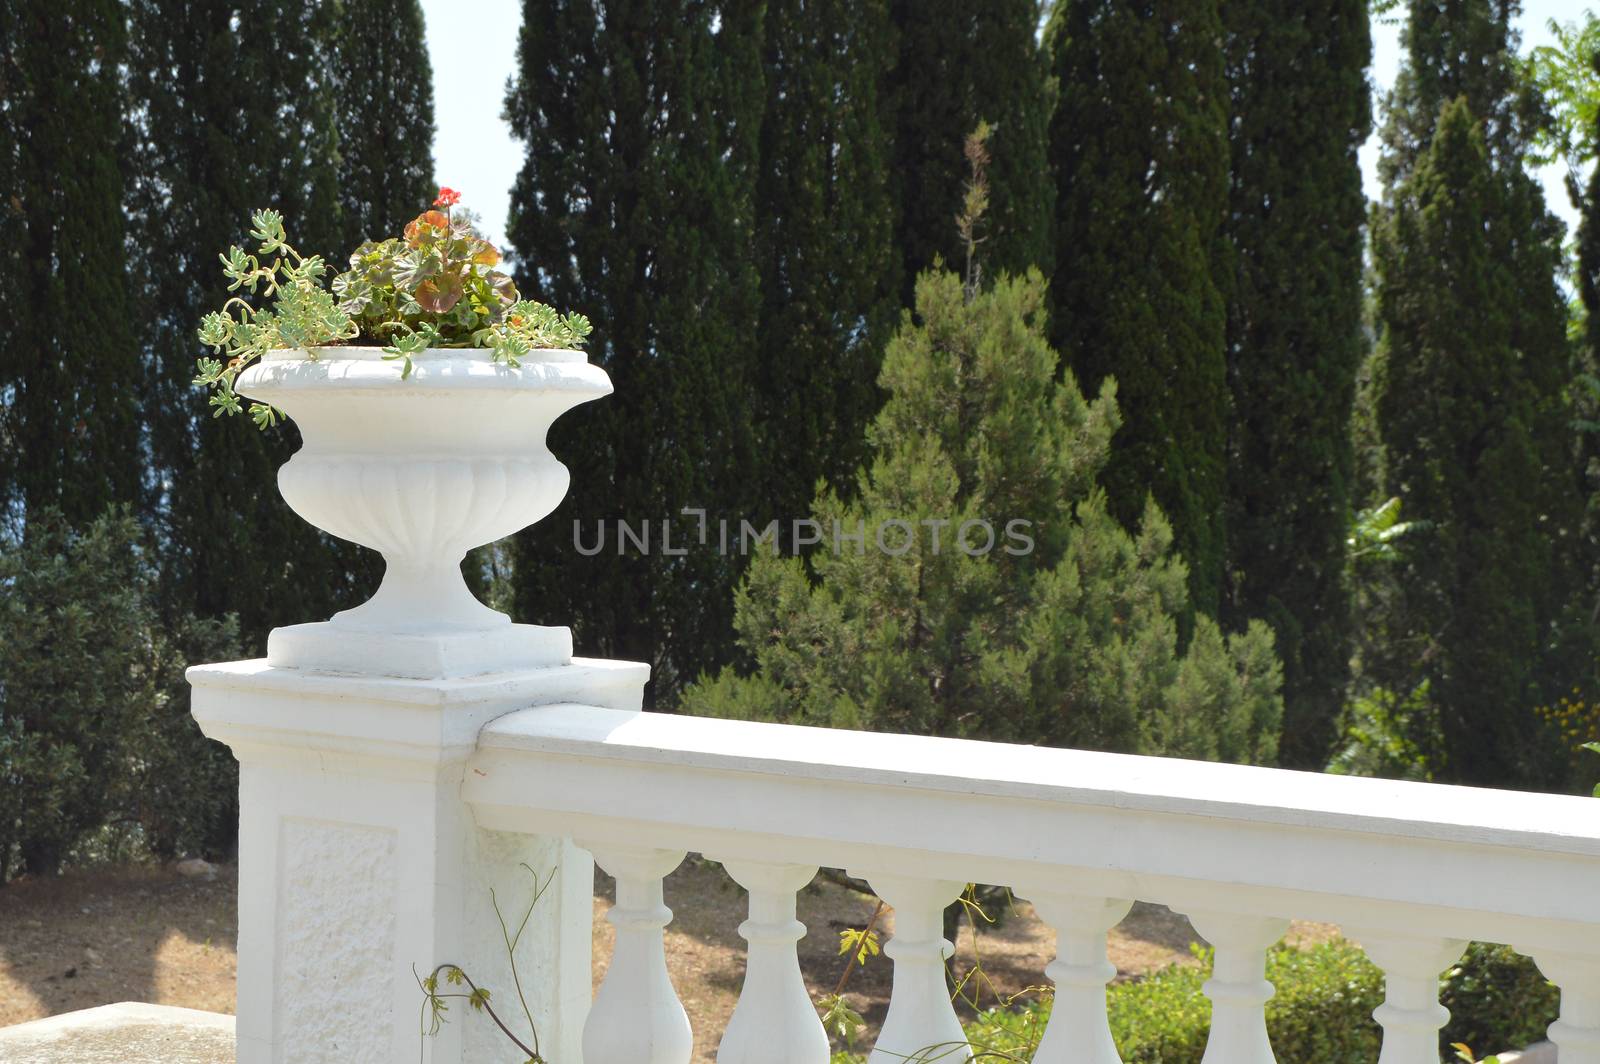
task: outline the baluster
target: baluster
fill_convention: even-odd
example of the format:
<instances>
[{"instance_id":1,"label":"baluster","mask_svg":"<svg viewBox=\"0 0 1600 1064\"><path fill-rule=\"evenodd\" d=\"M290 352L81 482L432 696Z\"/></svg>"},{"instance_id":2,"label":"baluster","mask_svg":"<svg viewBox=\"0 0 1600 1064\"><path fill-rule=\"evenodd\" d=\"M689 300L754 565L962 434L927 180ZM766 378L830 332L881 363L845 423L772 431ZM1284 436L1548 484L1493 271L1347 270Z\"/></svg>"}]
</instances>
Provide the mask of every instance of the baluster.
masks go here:
<instances>
[{"instance_id":1,"label":"baluster","mask_svg":"<svg viewBox=\"0 0 1600 1064\"><path fill-rule=\"evenodd\" d=\"M615 949L605 977L595 997L582 1035L584 1064L689 1064L693 1046L692 1029L667 972L663 931L673 916L664 903L662 879L683 860L685 852L626 847L584 846L592 852L597 864L616 879L616 904L606 918L616 929Z\"/></svg>"},{"instance_id":2,"label":"baluster","mask_svg":"<svg viewBox=\"0 0 1600 1064\"><path fill-rule=\"evenodd\" d=\"M1130 911L1132 900L1082 896L1055 891L1025 890L1022 895L1031 901L1042 920L1057 929L1056 957L1045 971L1057 987L1051 1017L1033 1058L1034 1064L1122 1064L1110 1031L1107 1013L1106 985L1117 973L1107 957L1107 933Z\"/></svg>"},{"instance_id":3,"label":"baluster","mask_svg":"<svg viewBox=\"0 0 1600 1064\"><path fill-rule=\"evenodd\" d=\"M1288 920L1210 912L1189 913L1198 932L1215 948L1214 976L1202 988L1213 1004L1212 1023L1202 1064L1274 1064L1275 1060L1267 1033L1264 1006L1274 993L1273 985L1264 978L1265 951L1288 930Z\"/></svg>"},{"instance_id":4,"label":"baluster","mask_svg":"<svg viewBox=\"0 0 1600 1064\"><path fill-rule=\"evenodd\" d=\"M830 1045L800 972L796 944L806 933L805 925L796 919L796 892L808 884L816 873L817 867L744 861L727 861L723 864L731 877L749 892L749 917L738 929L748 943L746 973L740 997L717 1052L717 1064L828 1064Z\"/></svg>"},{"instance_id":5,"label":"baluster","mask_svg":"<svg viewBox=\"0 0 1600 1064\"><path fill-rule=\"evenodd\" d=\"M970 1059L970 1050L954 1010L946 980L945 959L953 953L955 947L943 937L943 909L962 894L965 883L890 875L866 876L876 893L894 910L894 933L884 951L893 961L892 991L888 1014L867 1064L956 1064Z\"/></svg>"},{"instance_id":6,"label":"baluster","mask_svg":"<svg viewBox=\"0 0 1600 1064\"><path fill-rule=\"evenodd\" d=\"M1548 1037L1556 1044L1559 1064L1600 1064L1600 956L1565 953L1554 951L1538 951L1534 956L1541 971L1561 988L1560 1018L1549 1027Z\"/></svg>"},{"instance_id":7,"label":"baluster","mask_svg":"<svg viewBox=\"0 0 1600 1064\"><path fill-rule=\"evenodd\" d=\"M1382 1048L1378 1064L1430 1064L1438 1058L1438 1032L1450 1018L1449 1010L1439 1002L1439 974L1460 957L1467 944L1463 941L1348 928L1348 935L1360 943L1369 957L1385 972L1386 992L1384 1003L1372 1013L1383 1029ZM1484 1053L1507 1047L1472 1047Z\"/></svg>"}]
</instances>

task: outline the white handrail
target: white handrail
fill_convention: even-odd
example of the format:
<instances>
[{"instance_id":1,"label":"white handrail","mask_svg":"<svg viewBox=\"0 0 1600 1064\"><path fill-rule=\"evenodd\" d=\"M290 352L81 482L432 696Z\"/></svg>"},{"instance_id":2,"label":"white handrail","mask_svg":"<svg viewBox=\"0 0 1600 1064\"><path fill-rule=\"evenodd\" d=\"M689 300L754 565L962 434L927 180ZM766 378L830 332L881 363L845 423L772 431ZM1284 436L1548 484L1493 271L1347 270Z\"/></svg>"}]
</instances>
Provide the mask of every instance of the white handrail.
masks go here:
<instances>
[{"instance_id":1,"label":"white handrail","mask_svg":"<svg viewBox=\"0 0 1600 1064\"><path fill-rule=\"evenodd\" d=\"M1429 930L1508 942L1564 924L1557 942L1600 944L1600 802L1585 798L1335 776L1148 757L629 712L563 703L511 713L483 729L463 793L485 827L589 837L835 866L890 862L896 871L999 883L1036 882L1040 870L1063 870L1109 895L1163 900L1173 894L1236 892L1238 911L1371 925L1374 906L1422 906Z\"/></svg>"},{"instance_id":2,"label":"white handrail","mask_svg":"<svg viewBox=\"0 0 1600 1064\"><path fill-rule=\"evenodd\" d=\"M1380 1020L1393 1024L1389 1061L1402 1045L1424 1045L1436 1011L1413 1001L1450 945L1469 938L1512 944L1564 982L1563 1020L1552 1028L1566 1064L1600 1064L1600 802L1586 798L1345 777L1137 756L630 712L563 703L521 710L484 727L461 792L482 829L573 836L602 845L704 851L726 860L846 867L868 879L934 885L975 881L1069 894L1114 909L1120 898L1162 902L1224 935L1235 974L1207 985L1234 1025L1213 1048L1238 1060L1271 1061L1258 1018L1271 987L1259 984L1259 953L1292 917L1360 928L1397 979ZM1074 1033L1073 1042L1105 1045L1103 1031ZM929 1019L928 1030L944 1032L945 1020Z\"/></svg>"}]
</instances>

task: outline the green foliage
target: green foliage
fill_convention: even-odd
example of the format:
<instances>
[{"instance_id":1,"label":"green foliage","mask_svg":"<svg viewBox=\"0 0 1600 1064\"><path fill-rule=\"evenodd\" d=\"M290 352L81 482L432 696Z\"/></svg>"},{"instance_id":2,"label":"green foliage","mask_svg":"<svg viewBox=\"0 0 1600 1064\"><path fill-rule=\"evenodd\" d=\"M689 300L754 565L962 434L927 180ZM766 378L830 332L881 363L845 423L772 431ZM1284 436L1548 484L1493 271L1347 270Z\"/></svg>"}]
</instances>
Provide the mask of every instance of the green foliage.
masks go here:
<instances>
[{"instance_id":1,"label":"green foliage","mask_svg":"<svg viewBox=\"0 0 1600 1064\"><path fill-rule=\"evenodd\" d=\"M473 1011L485 1014L526 1058L525 1064L551 1064L541 1053L538 1031L525 995L517 962L516 951L538 902L554 882L558 869L554 869L541 883L538 873L524 862L521 866L532 880L530 899L514 932L510 927L494 890L490 890L491 905L501 930L509 971L529 1033L526 1041L512 1030L491 1005L492 994L490 990L477 984L460 965L448 962L437 965L425 976L413 972L423 996L420 1024L419 1062L427 1059L427 1040L437 1035L446 1023L450 1000L464 1000ZM465 987L464 992L451 992L448 987ZM447 989L440 991L441 977Z\"/></svg>"},{"instance_id":2,"label":"green foliage","mask_svg":"<svg viewBox=\"0 0 1600 1064\"><path fill-rule=\"evenodd\" d=\"M114 501L137 502L144 490L139 449L142 356L136 333L137 308L123 264L127 225L123 209L123 114L126 104L121 73L128 46L123 4L111 0L78 0L66 5L36 0L0 1L0 142L0 322L0 513L8 521L22 513L56 507L74 522L89 522Z\"/></svg>"},{"instance_id":3,"label":"green foliage","mask_svg":"<svg viewBox=\"0 0 1600 1064\"><path fill-rule=\"evenodd\" d=\"M1575 198L1577 175L1597 154L1596 128L1600 123L1600 43L1600 17L1592 10L1585 10L1582 20L1563 23L1551 18L1547 25L1556 43L1533 48L1526 60L1526 74L1549 109L1552 120L1533 130L1529 160L1537 166L1564 160L1573 181Z\"/></svg>"},{"instance_id":4,"label":"green foliage","mask_svg":"<svg viewBox=\"0 0 1600 1064\"><path fill-rule=\"evenodd\" d=\"M1057 368L1058 358L1044 338L1044 285L1036 272L971 296L955 274L934 273L919 281L916 313L888 345L880 383L891 396L871 428L872 458L858 473L854 500L825 488L813 502L812 517L823 530L866 531L861 547L819 551L809 561L758 555L737 594L736 623L742 647L757 666L751 675L727 670L685 692L684 707L702 714L1260 762L1272 761L1278 736L1280 672L1264 625L1226 637L1205 617L1185 651L1179 649L1176 617L1186 608L1186 569L1172 550L1172 531L1153 505L1131 535L1111 516L1098 482L1120 419L1111 382L1091 401ZM894 520L909 523L915 543L899 556L876 548L876 531ZM994 548L985 554L960 547L984 541L968 522L995 522Z\"/></svg>"},{"instance_id":5,"label":"green foliage","mask_svg":"<svg viewBox=\"0 0 1600 1064\"><path fill-rule=\"evenodd\" d=\"M1580 409L1590 424L1577 426L1585 433L1584 453L1592 471L1600 468L1600 378L1595 375L1600 372L1600 165L1591 170L1585 189L1569 188L1582 215L1574 242L1574 282L1580 299L1571 306L1574 323L1581 317L1581 325L1573 330L1579 357L1588 373L1580 374ZM1588 539L1591 546L1600 540L1600 494L1590 482ZM1600 113L1596 113L1588 127L1592 145L1600 142Z\"/></svg>"},{"instance_id":6,"label":"green foliage","mask_svg":"<svg viewBox=\"0 0 1600 1064\"><path fill-rule=\"evenodd\" d=\"M1371 1013L1384 1001L1384 975L1355 944L1337 940L1302 949L1282 944L1267 952L1267 976L1276 990L1266 1007L1267 1028L1276 1058L1284 1064L1368 1064L1378 1056L1382 1034ZM1558 991L1540 976L1532 962L1505 947L1475 943L1441 981L1441 999L1454 1014L1439 1038L1442 1052L1453 1042L1494 1049L1526 1046L1540 1039L1556 1015ZM1171 966L1140 979L1108 988L1108 1018L1121 1058L1129 1064L1198 1064L1204 1054L1212 1009L1201 988L1211 974L1212 952L1195 946L1200 966ZM970 1044L1006 1059L1029 1060L1049 1018L1049 999L1016 1009L993 1009L968 1026Z\"/></svg>"},{"instance_id":7,"label":"green foliage","mask_svg":"<svg viewBox=\"0 0 1600 1064\"><path fill-rule=\"evenodd\" d=\"M234 244L220 257L230 293L243 290L275 300L271 309L258 309L238 294L204 317L197 333L202 343L225 356L227 362L214 358L199 359L195 386L215 389L209 400L215 416L241 413L242 406L233 386L239 372L274 349L311 349L356 337L358 330L349 315L319 283L326 266L318 256L304 257L286 241L282 215L275 211L263 210L253 213L251 237L258 241L260 256L274 256L266 265ZM266 404L252 402L249 413L258 426L266 429L282 415Z\"/></svg>"},{"instance_id":8,"label":"green foliage","mask_svg":"<svg viewBox=\"0 0 1600 1064\"><path fill-rule=\"evenodd\" d=\"M753 383L762 469L753 514L775 516L804 514L819 478L842 483L864 456L866 426L882 400L874 384L885 342L897 318L901 288L900 259L894 241L888 117L882 98L893 54L884 0L773 0L767 3L760 42L765 91L754 194L754 254L759 272L760 304L756 346L762 366Z\"/></svg>"},{"instance_id":9,"label":"green foliage","mask_svg":"<svg viewBox=\"0 0 1600 1064\"><path fill-rule=\"evenodd\" d=\"M1560 990L1538 971L1533 961L1506 946L1472 942L1458 963L1446 973L1441 982L1441 1003L1451 1011L1451 1018L1441 1033L1441 1048L1460 1043L1485 1052L1524 1047L1545 1038L1547 1029L1558 1017Z\"/></svg>"},{"instance_id":10,"label":"green foliage","mask_svg":"<svg viewBox=\"0 0 1600 1064\"><path fill-rule=\"evenodd\" d=\"M1398 495L1379 504L1358 510L1352 521L1348 541L1348 557L1351 562L1358 565L1375 562L1390 563L1400 559L1398 544L1403 538L1426 527L1424 523L1401 521L1402 500Z\"/></svg>"},{"instance_id":11,"label":"green foliage","mask_svg":"<svg viewBox=\"0 0 1600 1064\"><path fill-rule=\"evenodd\" d=\"M399 231L416 210L416 205L427 201L434 188L431 148L435 131L432 77L422 7L419 0L337 0L339 7L332 48L337 91L333 106L338 139L338 196L342 247L347 248Z\"/></svg>"},{"instance_id":12,"label":"green foliage","mask_svg":"<svg viewBox=\"0 0 1600 1064\"><path fill-rule=\"evenodd\" d=\"M241 296L231 297L221 310L205 315L198 334L201 341L228 359L200 359L195 385L217 389L210 400L215 416L241 412L234 385L238 373L273 349L304 349L314 358L318 348L361 338L384 344L387 358L403 360L402 380L411 375L413 357L432 347L489 347L493 360L516 368L535 349L580 347L591 328L586 318L520 299L511 277L492 268L501 261L499 251L476 234L467 222L453 222L447 213L430 209L407 224L403 237L365 243L350 256L350 269L334 279L332 294L319 284L326 267L319 256L304 257L287 242L281 214L265 209L251 216L260 256L275 256L265 265L235 245L220 257L230 293L242 289L275 301L270 309L257 309ZM266 404L252 403L249 411L259 427L270 427L282 415ZM454 191L441 188L438 202L448 206L457 201Z\"/></svg>"},{"instance_id":13,"label":"green foliage","mask_svg":"<svg viewBox=\"0 0 1600 1064\"><path fill-rule=\"evenodd\" d=\"M1468 113L1482 125L1486 153L1496 167L1508 173L1520 169L1527 158L1532 134L1545 120L1545 107L1535 87L1513 61L1518 40L1508 25L1504 7L1493 0L1470 0L1445 6L1426 0L1407 0L1407 14L1401 36L1406 55L1393 89L1384 102L1383 150L1378 164L1387 202L1394 199L1430 146L1444 106L1459 98L1465 100Z\"/></svg>"},{"instance_id":14,"label":"green foliage","mask_svg":"<svg viewBox=\"0 0 1600 1064\"><path fill-rule=\"evenodd\" d=\"M142 849L166 856L225 843L234 829L236 770L228 750L204 738L188 712L188 687L182 672L190 657L237 655L233 624L182 619L173 627L157 613L149 543L126 511L115 511L76 531L50 511L31 516L24 541L0 546L0 816L0 883L19 869L35 875L52 874L106 824L129 825Z\"/></svg>"},{"instance_id":15,"label":"green foliage","mask_svg":"<svg viewBox=\"0 0 1600 1064\"><path fill-rule=\"evenodd\" d=\"M500 251L477 234L467 220L453 220L448 210L457 198L452 189L441 189L436 204L445 206L447 211L427 210L406 225L403 237L367 242L350 255L350 268L333 280L333 291L340 297L339 310L351 316L363 338L388 345L389 357L404 359L403 379L412 373L412 356L431 347L489 347L493 360L515 367L534 350L581 347L592 326L580 313L563 314L535 301L521 299L511 276L493 268L501 262Z\"/></svg>"},{"instance_id":16,"label":"green foliage","mask_svg":"<svg viewBox=\"0 0 1600 1064\"><path fill-rule=\"evenodd\" d=\"M126 140L129 146L127 216L130 228L127 268L145 360L141 388L149 478L159 491L160 508L149 517L160 538L163 608L169 615L238 616L242 642L258 651L270 627L322 617L359 602L375 588L383 564L374 552L324 536L291 511L277 492L276 472L300 444L296 429L258 433L245 418L207 416L192 387L197 360L211 354L194 334L202 317L228 300L227 279L216 271L215 252L239 240L239 222L261 205L281 213L304 253L328 258L342 252L333 47L336 5L308 0L270 0L244 5L219 0L129 0L119 5L130 27ZM384 165L404 167L429 144L392 144Z\"/></svg>"},{"instance_id":17,"label":"green foliage","mask_svg":"<svg viewBox=\"0 0 1600 1064\"><path fill-rule=\"evenodd\" d=\"M1382 1033L1370 1014L1383 1000L1381 973L1357 947L1338 940L1303 950L1279 945L1267 954L1267 976L1277 991L1267 1005L1267 1027L1276 1057L1287 1064L1366 1064L1377 1056ZM1170 967L1138 982L1112 987L1107 998L1113 1033L1123 1057L1129 1064L1198 1062L1203 1055L1211 1009L1200 988L1210 975L1211 951L1200 952L1202 967Z\"/></svg>"},{"instance_id":18,"label":"green foliage","mask_svg":"<svg viewBox=\"0 0 1600 1064\"><path fill-rule=\"evenodd\" d=\"M848 929L839 932L841 942L839 955L853 954L856 963L864 966L872 956L878 955L882 950L876 932L869 928L864 930Z\"/></svg>"},{"instance_id":19,"label":"green foliage","mask_svg":"<svg viewBox=\"0 0 1600 1064\"><path fill-rule=\"evenodd\" d=\"M1367 347L1362 331L1362 229L1366 206L1358 155L1371 127L1367 77L1371 46L1365 0L1249 0L1220 4L1227 66L1231 184L1224 234L1230 250L1218 281L1227 292L1227 370L1231 407L1227 460L1226 563L1220 619L1231 626L1259 617L1271 624L1283 664L1285 714L1280 760L1290 767L1321 768L1334 744L1351 658L1352 624L1344 547L1355 474L1351 416L1357 372Z\"/></svg>"},{"instance_id":20,"label":"green foliage","mask_svg":"<svg viewBox=\"0 0 1600 1064\"><path fill-rule=\"evenodd\" d=\"M1050 239L1050 219L1056 194L1047 159L1048 125L1053 102L1048 64L1038 42L1039 4L1034 0L888 0L893 35L886 87L886 123L891 148L891 190L896 214L892 245L899 258L900 305L910 304L917 275L942 263L958 264L961 250L952 221L962 207L967 169L963 154L965 136L983 121L993 125L990 205L984 230L983 265L988 275L1019 274L1034 266L1049 275L1055 250Z\"/></svg>"},{"instance_id":21,"label":"green foliage","mask_svg":"<svg viewBox=\"0 0 1600 1064\"><path fill-rule=\"evenodd\" d=\"M756 423L765 373L758 338L760 264L752 253L759 139L765 102L760 5L680 0L622 0L603 7L546 0L524 0L517 74L505 100L508 122L528 153L511 195L509 239L517 254L517 284L530 296L555 305L582 305L598 324L589 355L614 381L615 395L558 421L550 446L571 467L574 490L550 519L516 537L515 606L519 616L572 625L578 644L599 655L651 663L651 702L670 704L682 683L732 656L732 589L742 563L703 546L674 554L608 551L586 558L572 547L575 523L591 541L599 521L680 521L675 550L682 548L683 508L703 507L711 520L759 519L766 475ZM830 402L830 395L790 393L784 403ZM806 320L815 322L832 307L804 307Z\"/></svg>"},{"instance_id":22,"label":"green foliage","mask_svg":"<svg viewBox=\"0 0 1600 1064\"><path fill-rule=\"evenodd\" d=\"M1432 781L1443 740L1428 697L1428 686L1425 682L1402 698L1388 688L1376 687L1352 699L1343 726L1343 746L1330 761L1328 771L1337 774L1422 781Z\"/></svg>"},{"instance_id":23,"label":"green foliage","mask_svg":"<svg viewBox=\"0 0 1600 1064\"><path fill-rule=\"evenodd\" d=\"M1582 463L1572 435L1572 360L1565 302L1558 286L1561 228L1526 166L1532 133L1543 120L1541 102L1512 59L1516 44L1500 7L1485 0L1442 6L1417 0L1405 30L1407 60L1389 100L1381 166L1387 192L1372 221L1379 343L1370 369L1382 455L1381 492L1404 496L1407 515L1426 526L1405 537L1397 564L1359 573L1372 609L1362 666L1373 682L1394 692L1427 692L1415 734L1439 733L1444 748L1427 753L1439 779L1549 787L1556 751L1533 711L1584 680L1593 668L1592 627L1572 590L1584 584Z\"/></svg>"},{"instance_id":24,"label":"green foliage","mask_svg":"<svg viewBox=\"0 0 1600 1064\"><path fill-rule=\"evenodd\" d=\"M1065 0L1054 5L1045 34L1060 99L1050 126L1049 157L1059 191L1054 224L1053 340L1066 365L1092 390L1114 375L1127 421L1102 479L1112 515L1129 527L1138 522L1149 495L1171 521L1177 550L1186 560L1193 609L1215 616L1223 582L1228 414L1226 307L1228 264L1222 221L1229 214L1228 97L1218 0L1158 0L1154 3Z\"/></svg>"}]
</instances>

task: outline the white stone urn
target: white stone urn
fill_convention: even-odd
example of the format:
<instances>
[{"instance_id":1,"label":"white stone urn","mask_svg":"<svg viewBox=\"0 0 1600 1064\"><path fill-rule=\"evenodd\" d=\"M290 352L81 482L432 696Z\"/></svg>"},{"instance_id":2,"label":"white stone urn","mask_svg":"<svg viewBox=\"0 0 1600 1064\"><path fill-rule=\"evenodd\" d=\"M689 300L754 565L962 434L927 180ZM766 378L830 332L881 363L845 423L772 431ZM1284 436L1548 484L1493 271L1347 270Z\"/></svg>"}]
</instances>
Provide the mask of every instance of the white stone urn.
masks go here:
<instances>
[{"instance_id":1,"label":"white stone urn","mask_svg":"<svg viewBox=\"0 0 1600 1064\"><path fill-rule=\"evenodd\" d=\"M239 374L236 391L284 411L298 426L305 444L278 472L280 493L297 514L324 531L379 551L387 564L381 587L370 600L327 621L274 629L268 640L268 664L319 671L433 680L566 663L571 659L571 630L518 624L475 599L459 568L468 550L511 534L551 513L567 492L570 474L547 448L546 433L561 413L611 392L609 377L578 351L543 350L517 368L495 363L483 349L434 349L414 358L410 378L401 380L401 366L372 347L329 347L315 353L291 349L271 353Z\"/></svg>"}]
</instances>

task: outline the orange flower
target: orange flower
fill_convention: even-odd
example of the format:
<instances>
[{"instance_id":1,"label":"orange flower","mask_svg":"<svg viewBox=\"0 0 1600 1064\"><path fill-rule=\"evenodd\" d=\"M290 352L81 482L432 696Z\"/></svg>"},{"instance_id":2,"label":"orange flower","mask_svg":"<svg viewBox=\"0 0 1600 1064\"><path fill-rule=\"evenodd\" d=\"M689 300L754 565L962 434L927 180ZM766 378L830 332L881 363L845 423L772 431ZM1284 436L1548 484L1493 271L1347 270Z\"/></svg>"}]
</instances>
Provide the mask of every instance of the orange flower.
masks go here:
<instances>
[{"instance_id":1,"label":"orange flower","mask_svg":"<svg viewBox=\"0 0 1600 1064\"><path fill-rule=\"evenodd\" d=\"M434 202L435 206L449 207L457 204L460 200L460 193L448 187L441 187Z\"/></svg>"}]
</instances>

